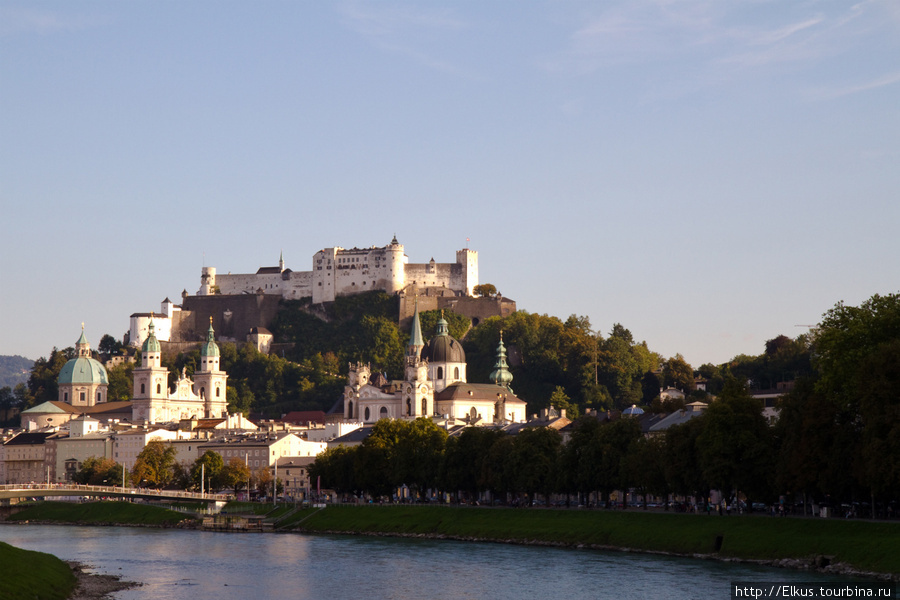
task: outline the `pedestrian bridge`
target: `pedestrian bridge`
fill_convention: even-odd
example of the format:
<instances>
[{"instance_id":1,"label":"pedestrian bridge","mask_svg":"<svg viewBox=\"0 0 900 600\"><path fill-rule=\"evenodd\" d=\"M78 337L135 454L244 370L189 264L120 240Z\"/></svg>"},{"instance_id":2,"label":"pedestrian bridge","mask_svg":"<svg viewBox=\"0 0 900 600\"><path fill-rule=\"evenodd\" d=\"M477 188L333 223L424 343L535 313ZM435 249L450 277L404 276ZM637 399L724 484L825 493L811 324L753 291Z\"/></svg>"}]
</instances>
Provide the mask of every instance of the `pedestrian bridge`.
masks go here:
<instances>
[{"instance_id":1,"label":"pedestrian bridge","mask_svg":"<svg viewBox=\"0 0 900 600\"><path fill-rule=\"evenodd\" d=\"M176 490L159 490L147 488L140 488L116 486L106 486L84 485L65 483L31 483L29 484L12 484L0 485L0 503L7 505L26 498L69 497L85 497L136 498L175 501L179 500L210 503L224 503L232 498L227 494L200 493Z\"/></svg>"}]
</instances>

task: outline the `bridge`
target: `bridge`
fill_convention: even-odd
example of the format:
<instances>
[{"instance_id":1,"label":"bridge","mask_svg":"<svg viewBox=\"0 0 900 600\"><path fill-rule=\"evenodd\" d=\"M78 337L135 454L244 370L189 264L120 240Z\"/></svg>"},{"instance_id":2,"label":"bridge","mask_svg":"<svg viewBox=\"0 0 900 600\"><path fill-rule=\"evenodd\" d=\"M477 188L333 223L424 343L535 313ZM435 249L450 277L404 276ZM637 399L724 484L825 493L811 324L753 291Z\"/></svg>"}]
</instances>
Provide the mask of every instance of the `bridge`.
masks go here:
<instances>
[{"instance_id":1,"label":"bridge","mask_svg":"<svg viewBox=\"0 0 900 600\"><path fill-rule=\"evenodd\" d=\"M7 505L24 498L71 497L99 497L136 498L175 501L179 500L210 503L224 503L233 498L228 494L200 493L176 490L159 490L147 488L141 488L114 486L83 485L68 483L31 483L29 484L12 484L0 485L0 503Z\"/></svg>"}]
</instances>

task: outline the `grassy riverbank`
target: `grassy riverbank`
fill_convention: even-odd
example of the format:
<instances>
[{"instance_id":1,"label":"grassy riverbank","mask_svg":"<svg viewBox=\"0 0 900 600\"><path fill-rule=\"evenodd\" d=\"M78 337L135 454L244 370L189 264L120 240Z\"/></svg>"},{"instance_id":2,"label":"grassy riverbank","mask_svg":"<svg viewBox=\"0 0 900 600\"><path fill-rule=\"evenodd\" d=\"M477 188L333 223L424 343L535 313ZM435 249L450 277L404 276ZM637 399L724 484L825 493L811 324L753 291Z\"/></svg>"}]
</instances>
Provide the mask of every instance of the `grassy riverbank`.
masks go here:
<instances>
[{"instance_id":1,"label":"grassy riverbank","mask_svg":"<svg viewBox=\"0 0 900 600\"><path fill-rule=\"evenodd\" d=\"M3 573L0 577L0 598L7 600L61 600L69 597L76 586L76 578L68 564L53 555L16 548L0 541L0 563Z\"/></svg>"},{"instance_id":2,"label":"grassy riverbank","mask_svg":"<svg viewBox=\"0 0 900 600\"><path fill-rule=\"evenodd\" d=\"M354 507L331 506L318 512L306 511L293 517L298 530L310 532L332 532L440 536L465 539L473 538L507 542L598 546L673 553L682 555L707 554L728 558L759 560L802 559L823 556L865 572L900 574L900 524L851 520L784 518L761 516L726 516L689 515L635 511L608 511L489 509L427 506L374 506Z\"/></svg>"},{"instance_id":3,"label":"grassy riverbank","mask_svg":"<svg viewBox=\"0 0 900 600\"><path fill-rule=\"evenodd\" d=\"M20 522L27 521L66 523L74 523L88 525L117 524L128 525L146 525L159 527L174 526L183 520L192 518L187 515L158 506L115 501L102 501L98 502L75 503L63 502L40 502L26 507L11 515L7 520Z\"/></svg>"}]
</instances>

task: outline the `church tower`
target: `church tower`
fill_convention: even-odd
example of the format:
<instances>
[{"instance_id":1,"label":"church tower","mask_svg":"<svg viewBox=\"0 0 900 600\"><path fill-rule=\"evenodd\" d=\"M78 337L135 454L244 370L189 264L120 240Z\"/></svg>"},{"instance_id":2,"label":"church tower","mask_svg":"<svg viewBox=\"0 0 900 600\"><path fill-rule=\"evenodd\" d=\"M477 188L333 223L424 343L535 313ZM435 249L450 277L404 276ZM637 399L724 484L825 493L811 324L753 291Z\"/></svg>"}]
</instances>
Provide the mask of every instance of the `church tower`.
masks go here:
<instances>
[{"instance_id":1,"label":"church tower","mask_svg":"<svg viewBox=\"0 0 900 600\"><path fill-rule=\"evenodd\" d=\"M168 369L161 365L161 347L155 335L155 326L151 317L149 328L149 334L142 346L141 355L141 366L134 369L133 374L134 387L133 392L133 420L138 421L156 422L162 417L160 410L166 403L168 396Z\"/></svg>"},{"instance_id":2,"label":"church tower","mask_svg":"<svg viewBox=\"0 0 900 600\"><path fill-rule=\"evenodd\" d=\"M434 414L434 386L428 375L428 362L420 356L425 345L422 337L418 306L416 302L409 345L406 358L406 377L402 388L401 413L402 417L413 418L424 416L429 417Z\"/></svg>"},{"instance_id":3,"label":"church tower","mask_svg":"<svg viewBox=\"0 0 900 600\"><path fill-rule=\"evenodd\" d=\"M509 372L506 357L506 350L503 341L501 329L499 344L497 348L497 360L494 366L494 370L491 372L490 377L491 382L506 389L509 394L513 394L512 390L509 385L513 379L513 375Z\"/></svg>"},{"instance_id":4,"label":"church tower","mask_svg":"<svg viewBox=\"0 0 900 600\"><path fill-rule=\"evenodd\" d=\"M206 418L227 416L226 384L227 374L220 370L220 351L215 341L215 336L211 318L207 336L207 341L201 346L200 367L194 374L194 391L203 403Z\"/></svg>"}]
</instances>

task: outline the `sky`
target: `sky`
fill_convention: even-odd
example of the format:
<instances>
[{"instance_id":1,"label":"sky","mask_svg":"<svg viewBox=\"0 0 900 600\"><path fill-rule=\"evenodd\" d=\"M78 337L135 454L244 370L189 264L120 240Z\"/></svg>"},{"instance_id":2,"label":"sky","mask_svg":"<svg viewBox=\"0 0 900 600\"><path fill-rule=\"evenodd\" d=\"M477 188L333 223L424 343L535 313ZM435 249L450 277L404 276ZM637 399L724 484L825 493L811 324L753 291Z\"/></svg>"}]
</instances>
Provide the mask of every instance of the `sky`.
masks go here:
<instances>
[{"instance_id":1,"label":"sky","mask_svg":"<svg viewBox=\"0 0 900 600\"><path fill-rule=\"evenodd\" d=\"M161 300L198 292L203 265L238 274L275 265L282 250L288 269L310 271L313 253L325 247L385 246L395 234L413 263L455 261L455 251L467 246L479 252L480 282L490 283L528 312L557 316L584 315L603 336L618 322L666 358L679 353L695 366L763 352L766 339L799 336L840 300L850 305L900 289L900 4L894 0L852 2L805 0L685 0L381 2L150 2L0 1L0 352L36 358L76 343L82 327L94 348L105 333L122 338L132 313L158 310Z\"/></svg>"}]
</instances>

